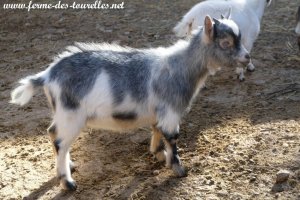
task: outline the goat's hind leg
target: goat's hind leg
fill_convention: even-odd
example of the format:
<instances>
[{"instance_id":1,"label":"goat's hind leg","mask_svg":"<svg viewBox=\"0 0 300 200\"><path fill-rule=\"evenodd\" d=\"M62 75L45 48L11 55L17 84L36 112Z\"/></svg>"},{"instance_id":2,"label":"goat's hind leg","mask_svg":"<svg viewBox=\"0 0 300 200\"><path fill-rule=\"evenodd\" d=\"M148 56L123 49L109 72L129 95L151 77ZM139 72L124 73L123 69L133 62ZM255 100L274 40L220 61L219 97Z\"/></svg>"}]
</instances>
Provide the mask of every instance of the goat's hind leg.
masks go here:
<instances>
[{"instance_id":1,"label":"goat's hind leg","mask_svg":"<svg viewBox=\"0 0 300 200\"><path fill-rule=\"evenodd\" d=\"M52 123L47 130L48 133L50 137L51 143L53 148L53 152L55 157L56 158L58 150L56 139L57 135L57 130L55 122L52 122ZM73 162L71 161L70 156L68 151L68 155L67 155L69 159L68 158L69 162L69 166L71 171L71 173L75 172L75 166Z\"/></svg>"},{"instance_id":2,"label":"goat's hind leg","mask_svg":"<svg viewBox=\"0 0 300 200\"><path fill-rule=\"evenodd\" d=\"M158 161L165 161L166 159L166 153L163 141L162 140L162 136L163 136L161 131L153 125L152 128L152 135L150 147L150 152L156 157Z\"/></svg>"},{"instance_id":3,"label":"goat's hind leg","mask_svg":"<svg viewBox=\"0 0 300 200\"><path fill-rule=\"evenodd\" d=\"M54 142L55 148L57 152L57 173L60 180L60 183L63 188L67 190L76 190L77 186L71 175L70 165L69 160L70 160L69 151L71 145L78 135L79 135L80 131L84 124L84 120L79 114L73 113L68 114L67 112L61 112L59 116L59 120L56 120L57 130L57 136Z\"/></svg>"}]
</instances>

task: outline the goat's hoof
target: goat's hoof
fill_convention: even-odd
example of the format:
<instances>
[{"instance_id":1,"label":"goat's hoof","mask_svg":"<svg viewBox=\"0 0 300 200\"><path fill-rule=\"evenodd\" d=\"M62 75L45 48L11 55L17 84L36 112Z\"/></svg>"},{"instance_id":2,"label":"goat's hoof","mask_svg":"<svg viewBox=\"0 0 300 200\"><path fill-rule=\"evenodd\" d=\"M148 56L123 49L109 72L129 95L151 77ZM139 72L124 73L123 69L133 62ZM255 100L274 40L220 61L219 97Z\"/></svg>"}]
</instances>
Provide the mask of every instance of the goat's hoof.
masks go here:
<instances>
[{"instance_id":1,"label":"goat's hoof","mask_svg":"<svg viewBox=\"0 0 300 200\"><path fill-rule=\"evenodd\" d=\"M173 172L174 172L177 177L183 177L187 176L187 172L186 171L181 165L177 164L173 164L172 167Z\"/></svg>"},{"instance_id":2,"label":"goat's hoof","mask_svg":"<svg viewBox=\"0 0 300 200\"><path fill-rule=\"evenodd\" d=\"M248 68L247 66L247 71L250 72L254 72L255 70L255 68Z\"/></svg>"},{"instance_id":3,"label":"goat's hoof","mask_svg":"<svg viewBox=\"0 0 300 200\"><path fill-rule=\"evenodd\" d=\"M61 184L63 189L66 190L71 191L75 191L77 189L77 185L76 185L75 181L69 181L65 179L63 179L62 181L61 179Z\"/></svg>"},{"instance_id":4,"label":"goat's hoof","mask_svg":"<svg viewBox=\"0 0 300 200\"><path fill-rule=\"evenodd\" d=\"M76 170L74 163L71 161L70 160L69 165L71 173L74 173Z\"/></svg>"},{"instance_id":5,"label":"goat's hoof","mask_svg":"<svg viewBox=\"0 0 300 200\"><path fill-rule=\"evenodd\" d=\"M247 66L246 68L248 72L254 72L255 71L255 67L252 63L251 61Z\"/></svg>"},{"instance_id":6,"label":"goat's hoof","mask_svg":"<svg viewBox=\"0 0 300 200\"><path fill-rule=\"evenodd\" d=\"M241 75L237 75L237 79L241 82L244 82L245 80L245 78L240 76Z\"/></svg>"}]
</instances>

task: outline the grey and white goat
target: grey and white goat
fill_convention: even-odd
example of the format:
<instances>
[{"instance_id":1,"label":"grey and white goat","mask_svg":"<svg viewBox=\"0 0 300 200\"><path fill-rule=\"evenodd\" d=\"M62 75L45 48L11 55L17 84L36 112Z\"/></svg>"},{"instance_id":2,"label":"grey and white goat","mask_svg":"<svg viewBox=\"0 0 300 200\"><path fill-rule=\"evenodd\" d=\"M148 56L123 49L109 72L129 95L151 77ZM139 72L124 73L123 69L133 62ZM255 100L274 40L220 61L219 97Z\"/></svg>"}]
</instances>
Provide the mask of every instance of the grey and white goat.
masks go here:
<instances>
[{"instance_id":1,"label":"grey and white goat","mask_svg":"<svg viewBox=\"0 0 300 200\"><path fill-rule=\"evenodd\" d=\"M242 42L246 49L250 52L252 49L253 45L259 34L260 30L260 24L265 8L271 4L271 0L207 0L199 3L194 6L185 14L180 22L175 26L173 30L175 34L179 37L189 37L192 31L203 25L203 21L206 15L209 15L213 17L218 18L222 15L228 15L232 20L236 22L239 28L242 33ZM238 67L236 71L238 75L239 80L242 81L244 80L244 72L243 68ZM247 66L247 71L254 71L255 67L251 61Z\"/></svg>"},{"instance_id":2,"label":"grey and white goat","mask_svg":"<svg viewBox=\"0 0 300 200\"><path fill-rule=\"evenodd\" d=\"M238 63L248 63L251 57L241 43L241 34L237 26L233 21L225 19L221 20L212 19L207 15L203 26L195 33L190 41L180 41L168 48L144 49L123 48L119 46L106 44L83 44L78 43L59 56L46 70L35 75L26 77L20 81L21 85L14 90L11 95L11 103L23 105L29 102L36 88L43 86L46 95L53 111L53 121L48 130L51 137L57 158L57 171L62 187L69 190L75 190L77 186L71 176L72 163L70 159L69 149L72 143L79 134L82 128L86 126L119 131L145 126L152 126L153 128L150 150L157 158L166 160L166 165L172 169L179 176L185 176L186 172L182 166L177 151L177 141L179 134L179 125L183 115L189 107L208 76L218 70L220 66L232 66Z\"/></svg>"}]
</instances>

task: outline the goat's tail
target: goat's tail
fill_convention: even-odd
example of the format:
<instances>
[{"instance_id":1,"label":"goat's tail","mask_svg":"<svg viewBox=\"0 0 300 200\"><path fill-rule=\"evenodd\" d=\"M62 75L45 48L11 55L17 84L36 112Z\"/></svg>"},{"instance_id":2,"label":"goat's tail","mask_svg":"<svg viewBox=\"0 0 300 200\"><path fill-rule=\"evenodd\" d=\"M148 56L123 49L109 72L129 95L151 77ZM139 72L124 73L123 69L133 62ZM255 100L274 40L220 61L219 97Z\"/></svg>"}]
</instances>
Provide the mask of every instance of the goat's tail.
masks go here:
<instances>
[{"instance_id":1,"label":"goat's tail","mask_svg":"<svg viewBox=\"0 0 300 200\"><path fill-rule=\"evenodd\" d=\"M46 70L44 71L39 73L35 75L29 76L25 78L20 80L19 82L21 85L14 89L11 93L11 99L10 103L15 104L22 106L28 103L34 94L34 92L36 88L44 86L45 83L47 78L48 71Z\"/></svg>"}]
</instances>

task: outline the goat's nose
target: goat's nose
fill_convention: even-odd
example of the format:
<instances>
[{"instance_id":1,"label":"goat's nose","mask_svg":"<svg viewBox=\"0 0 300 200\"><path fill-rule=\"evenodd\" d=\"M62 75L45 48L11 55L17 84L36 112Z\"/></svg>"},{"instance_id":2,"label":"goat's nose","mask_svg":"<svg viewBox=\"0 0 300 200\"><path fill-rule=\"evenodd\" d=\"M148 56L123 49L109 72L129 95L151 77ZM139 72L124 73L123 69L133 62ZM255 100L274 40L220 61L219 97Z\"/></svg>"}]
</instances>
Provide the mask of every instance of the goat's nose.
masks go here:
<instances>
[{"instance_id":1,"label":"goat's nose","mask_svg":"<svg viewBox=\"0 0 300 200\"><path fill-rule=\"evenodd\" d=\"M250 60L251 56L250 58L250 54L247 53L245 56L246 59L249 60Z\"/></svg>"}]
</instances>

